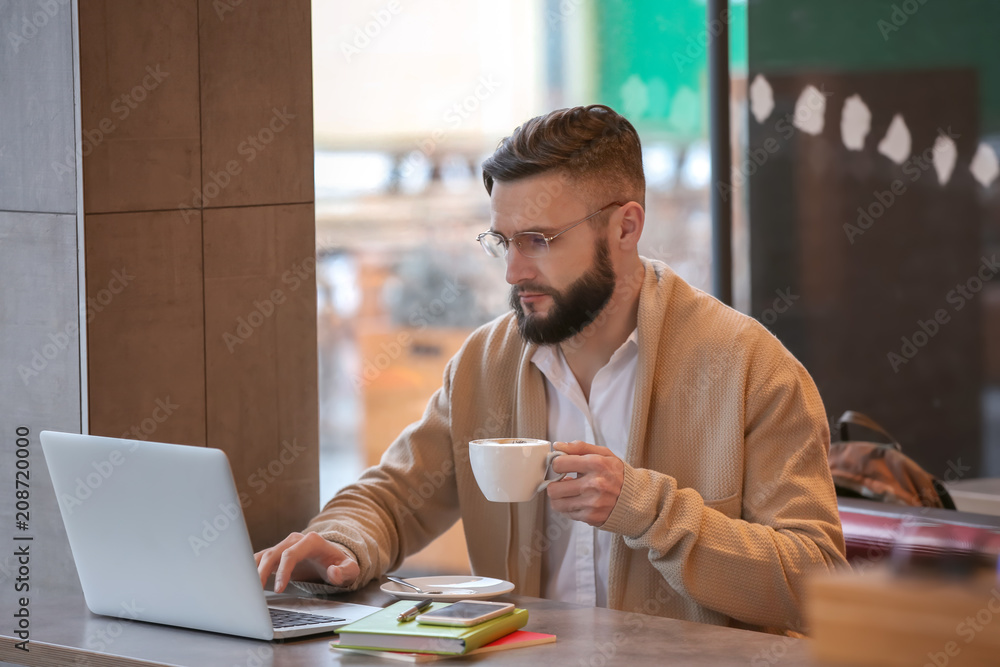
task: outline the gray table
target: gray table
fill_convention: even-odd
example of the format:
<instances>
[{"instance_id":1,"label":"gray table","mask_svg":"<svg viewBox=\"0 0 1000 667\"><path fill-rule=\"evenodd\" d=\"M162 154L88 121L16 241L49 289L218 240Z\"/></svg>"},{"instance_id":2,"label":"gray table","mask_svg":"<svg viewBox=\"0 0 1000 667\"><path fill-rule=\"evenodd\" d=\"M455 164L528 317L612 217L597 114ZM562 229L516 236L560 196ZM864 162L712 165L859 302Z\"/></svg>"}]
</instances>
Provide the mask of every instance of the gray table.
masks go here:
<instances>
[{"instance_id":1,"label":"gray table","mask_svg":"<svg viewBox=\"0 0 1000 667\"><path fill-rule=\"evenodd\" d=\"M1000 478L978 478L976 479L960 480L946 483L945 485L953 499L956 506L960 511L980 513L995 516L1000 516Z\"/></svg>"},{"instance_id":2,"label":"gray table","mask_svg":"<svg viewBox=\"0 0 1000 667\"><path fill-rule=\"evenodd\" d=\"M30 653L15 649L9 619L0 626L0 660L17 664L55 666L73 665L99 667L117 665L199 665L252 667L322 665L390 665L403 663L366 656L343 654L329 648L329 636L285 643L272 643L93 615L89 612L79 591L69 588L58 594L39 593L32 601ZM608 665L759 666L813 665L806 641L651 616L573 605L535 598L514 595L501 597L529 610L528 630L558 635L557 643L454 660L502 665L603 667ZM372 585L343 599L382 607L394 600Z\"/></svg>"}]
</instances>

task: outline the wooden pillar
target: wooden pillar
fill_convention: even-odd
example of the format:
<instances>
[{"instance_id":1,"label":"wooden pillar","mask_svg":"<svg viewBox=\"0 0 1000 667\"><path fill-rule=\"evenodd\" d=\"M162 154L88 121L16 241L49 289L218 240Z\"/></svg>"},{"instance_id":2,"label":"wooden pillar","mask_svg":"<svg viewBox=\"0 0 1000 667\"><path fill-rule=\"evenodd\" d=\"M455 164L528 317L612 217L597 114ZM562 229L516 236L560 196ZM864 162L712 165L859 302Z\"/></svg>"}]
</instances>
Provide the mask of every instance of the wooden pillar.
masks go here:
<instances>
[{"instance_id":1,"label":"wooden pillar","mask_svg":"<svg viewBox=\"0 0 1000 667\"><path fill-rule=\"evenodd\" d=\"M125 3L82 0L80 10L80 41L87 296L90 304L88 347L91 433L222 448L229 456L255 548L266 546L305 524L318 508L318 425L310 5L306 0L277 3L218 0L141 0Z\"/></svg>"}]
</instances>

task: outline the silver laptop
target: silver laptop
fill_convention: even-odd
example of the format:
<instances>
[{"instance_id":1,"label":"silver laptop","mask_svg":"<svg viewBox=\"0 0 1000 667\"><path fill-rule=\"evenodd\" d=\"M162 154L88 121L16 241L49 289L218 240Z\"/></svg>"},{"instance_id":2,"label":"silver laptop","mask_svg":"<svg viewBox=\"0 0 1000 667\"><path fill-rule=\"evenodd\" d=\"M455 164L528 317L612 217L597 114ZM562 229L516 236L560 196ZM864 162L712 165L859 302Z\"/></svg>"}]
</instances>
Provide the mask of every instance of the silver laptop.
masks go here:
<instances>
[{"instance_id":1,"label":"silver laptop","mask_svg":"<svg viewBox=\"0 0 1000 667\"><path fill-rule=\"evenodd\" d=\"M93 613L268 640L330 632L376 611L377 607L287 595L267 597L262 589L253 556L253 552L228 460L222 450L123 439L43 431L39 436L88 607Z\"/></svg>"}]
</instances>

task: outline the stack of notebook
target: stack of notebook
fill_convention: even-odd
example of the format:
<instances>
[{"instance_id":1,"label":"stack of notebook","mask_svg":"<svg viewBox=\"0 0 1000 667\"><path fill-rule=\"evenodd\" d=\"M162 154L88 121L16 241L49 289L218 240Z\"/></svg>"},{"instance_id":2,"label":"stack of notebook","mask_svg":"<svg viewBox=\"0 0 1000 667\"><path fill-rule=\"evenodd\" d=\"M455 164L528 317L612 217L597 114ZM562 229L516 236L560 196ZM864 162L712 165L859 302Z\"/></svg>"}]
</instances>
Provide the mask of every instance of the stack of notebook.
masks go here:
<instances>
[{"instance_id":1,"label":"stack of notebook","mask_svg":"<svg viewBox=\"0 0 1000 667\"><path fill-rule=\"evenodd\" d=\"M528 621L528 612L524 609L515 609L512 613L469 627L458 627L421 624L414 621L401 622L396 619L399 614L412 606L413 602L399 601L374 614L341 628L338 639L330 643L332 647L343 650L375 652L386 657L418 662L434 660L439 656L460 655L521 647L554 642L555 635L525 632L520 630ZM431 606L431 610L443 607L450 603L438 602Z\"/></svg>"}]
</instances>

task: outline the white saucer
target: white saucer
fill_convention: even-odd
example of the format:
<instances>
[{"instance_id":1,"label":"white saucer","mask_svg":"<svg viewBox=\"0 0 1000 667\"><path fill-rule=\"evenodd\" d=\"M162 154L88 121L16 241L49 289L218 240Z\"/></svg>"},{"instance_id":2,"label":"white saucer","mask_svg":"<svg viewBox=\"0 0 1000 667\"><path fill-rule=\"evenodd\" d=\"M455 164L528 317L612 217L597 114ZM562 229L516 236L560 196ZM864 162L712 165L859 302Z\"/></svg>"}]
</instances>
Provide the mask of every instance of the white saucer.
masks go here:
<instances>
[{"instance_id":1,"label":"white saucer","mask_svg":"<svg viewBox=\"0 0 1000 667\"><path fill-rule=\"evenodd\" d=\"M454 601L468 599L487 599L507 593L514 589L514 584L505 580L471 575L460 575L458 576L435 576L407 578L406 581L422 589L442 591L436 594L422 594L392 581L381 584L381 590L398 598L411 600L432 599L443 601Z\"/></svg>"}]
</instances>

